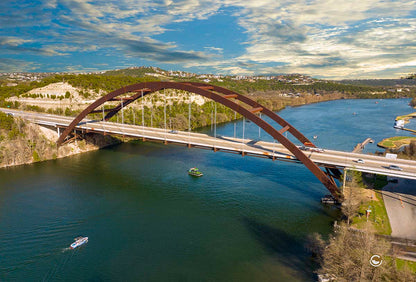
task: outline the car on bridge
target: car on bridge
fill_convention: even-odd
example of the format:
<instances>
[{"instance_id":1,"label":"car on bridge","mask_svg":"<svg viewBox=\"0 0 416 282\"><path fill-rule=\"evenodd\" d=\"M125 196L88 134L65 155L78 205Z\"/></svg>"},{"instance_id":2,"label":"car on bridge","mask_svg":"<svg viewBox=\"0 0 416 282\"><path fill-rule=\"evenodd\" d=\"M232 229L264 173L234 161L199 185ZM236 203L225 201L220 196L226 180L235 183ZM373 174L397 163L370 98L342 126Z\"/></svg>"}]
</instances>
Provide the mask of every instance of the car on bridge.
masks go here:
<instances>
[{"instance_id":1,"label":"car on bridge","mask_svg":"<svg viewBox=\"0 0 416 282\"><path fill-rule=\"evenodd\" d=\"M320 153L325 152L325 150L321 148L316 147L312 147L311 149L310 147L310 151L315 152L319 152Z\"/></svg>"},{"instance_id":2,"label":"car on bridge","mask_svg":"<svg viewBox=\"0 0 416 282\"><path fill-rule=\"evenodd\" d=\"M354 162L361 164L364 164L366 162L362 159L358 159Z\"/></svg>"},{"instance_id":3,"label":"car on bridge","mask_svg":"<svg viewBox=\"0 0 416 282\"><path fill-rule=\"evenodd\" d=\"M386 168L393 170L401 171L404 170L400 167L396 165L390 165Z\"/></svg>"},{"instance_id":4,"label":"car on bridge","mask_svg":"<svg viewBox=\"0 0 416 282\"><path fill-rule=\"evenodd\" d=\"M310 147L304 146L300 146L299 149L305 151L318 152L322 153L320 152L324 152L324 149L316 147Z\"/></svg>"}]
</instances>

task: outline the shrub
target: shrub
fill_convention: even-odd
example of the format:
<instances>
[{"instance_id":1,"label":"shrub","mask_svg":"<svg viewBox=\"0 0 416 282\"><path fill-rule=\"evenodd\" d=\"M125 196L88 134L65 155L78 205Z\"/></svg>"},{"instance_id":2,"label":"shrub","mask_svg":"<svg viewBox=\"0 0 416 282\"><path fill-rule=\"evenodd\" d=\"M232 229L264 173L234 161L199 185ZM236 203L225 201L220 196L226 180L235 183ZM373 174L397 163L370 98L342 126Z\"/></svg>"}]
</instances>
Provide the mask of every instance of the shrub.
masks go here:
<instances>
[{"instance_id":1,"label":"shrub","mask_svg":"<svg viewBox=\"0 0 416 282\"><path fill-rule=\"evenodd\" d=\"M33 159L34 162L38 162L42 160L40 158L39 155L36 150L34 150L32 155Z\"/></svg>"}]
</instances>

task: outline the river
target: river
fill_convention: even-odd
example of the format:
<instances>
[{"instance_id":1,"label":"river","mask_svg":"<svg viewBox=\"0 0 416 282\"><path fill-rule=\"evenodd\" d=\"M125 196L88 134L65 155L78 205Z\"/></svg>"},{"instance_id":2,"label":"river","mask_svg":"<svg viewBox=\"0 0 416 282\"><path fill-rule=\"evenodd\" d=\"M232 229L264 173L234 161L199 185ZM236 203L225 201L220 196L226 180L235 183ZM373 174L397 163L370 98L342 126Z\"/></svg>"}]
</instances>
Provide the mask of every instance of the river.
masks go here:
<instances>
[{"instance_id":1,"label":"river","mask_svg":"<svg viewBox=\"0 0 416 282\"><path fill-rule=\"evenodd\" d=\"M327 192L322 184L302 165L268 160L170 145L137 141L62 159L0 170L0 281L313 281L316 268L305 248L306 237L315 231L328 236L339 213L336 209L321 205L319 201ZM371 136L377 143L386 137L409 134L392 128L395 116L413 112L408 105L409 99L392 100L339 100L286 109L278 113L310 138L320 147L351 151L356 144ZM234 122L217 126L217 135L234 136ZM88 236L90 242L72 251L67 248L78 235ZM246 138L259 138L258 130L254 124L245 122ZM205 175L199 179L187 175L187 168L197 166ZM236 123L236 136L241 137L243 120ZM374 144L366 146L366 152L374 152L376 148ZM271 140L261 131L260 139ZM211 128L203 128L203 132L211 132Z\"/></svg>"}]
</instances>

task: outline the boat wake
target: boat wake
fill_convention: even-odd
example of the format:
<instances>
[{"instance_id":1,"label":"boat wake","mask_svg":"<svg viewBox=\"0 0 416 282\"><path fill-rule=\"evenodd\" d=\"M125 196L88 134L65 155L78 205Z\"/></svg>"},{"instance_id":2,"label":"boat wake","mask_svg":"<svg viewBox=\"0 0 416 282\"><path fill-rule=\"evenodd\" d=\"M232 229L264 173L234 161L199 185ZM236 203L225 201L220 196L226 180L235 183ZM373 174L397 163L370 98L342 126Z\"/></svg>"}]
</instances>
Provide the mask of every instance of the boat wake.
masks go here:
<instances>
[{"instance_id":1,"label":"boat wake","mask_svg":"<svg viewBox=\"0 0 416 282\"><path fill-rule=\"evenodd\" d=\"M69 252L71 253L67 253L58 259L57 258L56 262L51 268L45 275L42 280L43 281L47 281L54 280L55 275L64 269L65 267L72 258L74 256L75 252ZM69 250L71 250L71 248L67 247L69 248L64 248L61 253L63 253Z\"/></svg>"}]
</instances>

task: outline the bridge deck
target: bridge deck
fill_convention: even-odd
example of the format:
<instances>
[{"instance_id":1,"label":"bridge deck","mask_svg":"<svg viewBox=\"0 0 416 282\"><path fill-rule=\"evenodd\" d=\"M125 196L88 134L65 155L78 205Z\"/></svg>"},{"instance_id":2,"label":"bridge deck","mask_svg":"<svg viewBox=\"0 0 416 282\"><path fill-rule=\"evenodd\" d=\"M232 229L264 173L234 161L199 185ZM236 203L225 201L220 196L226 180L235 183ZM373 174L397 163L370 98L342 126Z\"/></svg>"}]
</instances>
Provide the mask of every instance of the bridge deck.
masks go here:
<instances>
[{"instance_id":1,"label":"bridge deck","mask_svg":"<svg viewBox=\"0 0 416 282\"><path fill-rule=\"evenodd\" d=\"M297 160L285 147L280 144L271 142L259 141L220 136L214 137L205 134L179 131L175 132L171 132L158 128L152 128L133 125L115 123L90 120L83 120L77 127L78 130L82 130L104 134L116 134L126 136L173 143L187 145L194 147L204 148L260 157L296 162ZM358 153L348 152L333 150L325 150L324 152L310 151L306 151L308 157L319 166L335 167L342 168L353 169L364 172L373 173L408 179L416 179L416 161L405 160L401 159L394 160L383 157ZM0 109L5 112L27 119L37 124L63 128L69 125L73 118L69 117L38 113L18 111L9 109ZM389 165L395 165L401 167L402 171L388 169ZM357 159L362 159L365 163L357 163Z\"/></svg>"}]
</instances>

